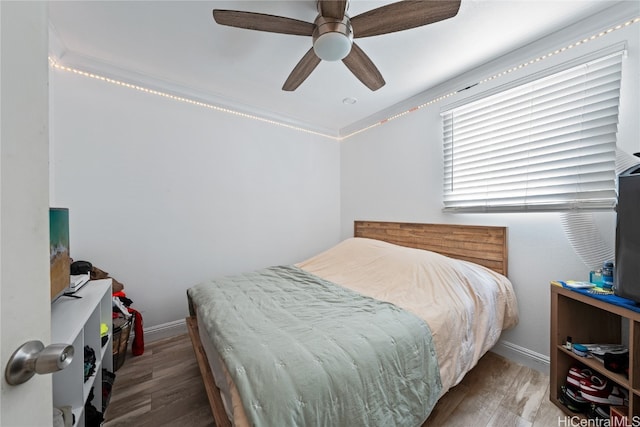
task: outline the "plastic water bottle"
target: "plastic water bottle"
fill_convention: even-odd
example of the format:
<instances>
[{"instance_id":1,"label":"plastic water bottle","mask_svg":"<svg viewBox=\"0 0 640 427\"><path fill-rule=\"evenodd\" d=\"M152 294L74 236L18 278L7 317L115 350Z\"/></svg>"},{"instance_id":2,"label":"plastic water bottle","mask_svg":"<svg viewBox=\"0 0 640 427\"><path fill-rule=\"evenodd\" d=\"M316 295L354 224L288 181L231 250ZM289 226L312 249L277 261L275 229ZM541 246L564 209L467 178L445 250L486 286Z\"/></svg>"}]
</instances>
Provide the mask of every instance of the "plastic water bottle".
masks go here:
<instances>
[{"instance_id":1,"label":"plastic water bottle","mask_svg":"<svg viewBox=\"0 0 640 427\"><path fill-rule=\"evenodd\" d=\"M606 289L612 289L614 280L613 276L613 272L614 266L613 262L608 261L610 262L604 262L602 270L603 288Z\"/></svg>"}]
</instances>

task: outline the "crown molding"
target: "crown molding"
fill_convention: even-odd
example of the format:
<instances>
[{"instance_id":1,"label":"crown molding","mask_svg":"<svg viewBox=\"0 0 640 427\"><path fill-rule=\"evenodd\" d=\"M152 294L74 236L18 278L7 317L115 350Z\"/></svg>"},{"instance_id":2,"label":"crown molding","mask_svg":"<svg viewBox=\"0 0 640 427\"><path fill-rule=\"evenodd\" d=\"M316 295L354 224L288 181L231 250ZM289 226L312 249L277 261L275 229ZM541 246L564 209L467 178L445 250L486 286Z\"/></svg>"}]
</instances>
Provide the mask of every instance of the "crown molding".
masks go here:
<instances>
[{"instance_id":1,"label":"crown molding","mask_svg":"<svg viewBox=\"0 0 640 427\"><path fill-rule=\"evenodd\" d=\"M50 21L48 24L48 31L49 57L58 62L59 62L64 55L68 50L66 46L59 37L58 33L55 28Z\"/></svg>"},{"instance_id":2,"label":"crown molding","mask_svg":"<svg viewBox=\"0 0 640 427\"><path fill-rule=\"evenodd\" d=\"M510 74L508 78L495 79L492 83L474 86L481 79L498 73L511 66L528 61L533 57L605 30L611 27L637 17L640 12L640 2L626 0L613 3L611 7L546 36L478 66L468 70L418 94L340 129L339 133L343 139L361 130L381 124L391 118L409 111L413 111L418 106L447 94L460 92L444 101L436 104L443 106L467 97L504 84L530 73L540 71L589 53L623 41L628 35L629 28L614 32L606 36L572 49L569 55L557 55L539 63L530 66L521 72Z\"/></svg>"},{"instance_id":3,"label":"crown molding","mask_svg":"<svg viewBox=\"0 0 640 427\"><path fill-rule=\"evenodd\" d=\"M328 139L337 140L339 135L337 129L330 129L311 123L300 121L277 113L241 103L222 96L172 82L162 78L126 69L99 59L75 53L67 49L57 36L54 28L50 25L50 54L53 60L60 65L133 85L179 97L211 105L245 115L254 116L259 119L269 122L275 122L295 130L309 132Z\"/></svg>"}]
</instances>

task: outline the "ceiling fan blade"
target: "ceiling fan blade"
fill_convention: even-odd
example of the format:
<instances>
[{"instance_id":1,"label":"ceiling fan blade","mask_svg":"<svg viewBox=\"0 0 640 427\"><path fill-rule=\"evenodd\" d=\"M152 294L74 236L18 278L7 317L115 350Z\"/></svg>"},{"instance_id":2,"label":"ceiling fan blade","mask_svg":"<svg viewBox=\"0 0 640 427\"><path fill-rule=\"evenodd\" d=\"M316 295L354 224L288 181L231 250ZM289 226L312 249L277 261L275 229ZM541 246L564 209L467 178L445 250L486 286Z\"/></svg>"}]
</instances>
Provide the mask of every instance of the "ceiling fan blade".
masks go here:
<instances>
[{"instance_id":1,"label":"ceiling fan blade","mask_svg":"<svg viewBox=\"0 0 640 427\"><path fill-rule=\"evenodd\" d=\"M429 24L453 17L457 14L462 0L407 0L394 3L374 9L351 18L351 23L353 30L354 38L360 38L390 33L409 29Z\"/></svg>"},{"instance_id":2,"label":"ceiling fan blade","mask_svg":"<svg viewBox=\"0 0 640 427\"><path fill-rule=\"evenodd\" d=\"M293 70L282 87L282 90L287 91L294 91L303 82L304 82L321 61L322 60L315 55L313 48L311 48L298 63Z\"/></svg>"},{"instance_id":3,"label":"ceiling fan blade","mask_svg":"<svg viewBox=\"0 0 640 427\"><path fill-rule=\"evenodd\" d=\"M320 0L319 4L320 8L320 14L325 17L329 17L341 20L343 19L345 13L347 2L347 0Z\"/></svg>"},{"instance_id":4,"label":"ceiling fan blade","mask_svg":"<svg viewBox=\"0 0 640 427\"><path fill-rule=\"evenodd\" d=\"M315 27L314 24L290 18L258 13L239 11L214 9L213 14L214 20L219 24L234 27L276 33L307 36L311 36Z\"/></svg>"},{"instance_id":5,"label":"ceiling fan blade","mask_svg":"<svg viewBox=\"0 0 640 427\"><path fill-rule=\"evenodd\" d=\"M366 54L354 42L352 45L351 52L342 61L353 74L366 86L373 91L378 89L385 85L386 82L377 68Z\"/></svg>"}]
</instances>

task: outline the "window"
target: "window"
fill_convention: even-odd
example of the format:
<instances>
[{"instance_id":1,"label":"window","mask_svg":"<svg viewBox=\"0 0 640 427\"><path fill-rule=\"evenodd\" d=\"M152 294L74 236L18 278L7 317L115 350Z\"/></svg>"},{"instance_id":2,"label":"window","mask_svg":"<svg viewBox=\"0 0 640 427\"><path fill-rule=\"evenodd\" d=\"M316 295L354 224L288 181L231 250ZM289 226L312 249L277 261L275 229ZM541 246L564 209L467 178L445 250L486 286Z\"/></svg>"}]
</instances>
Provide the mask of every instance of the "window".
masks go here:
<instances>
[{"instance_id":1,"label":"window","mask_svg":"<svg viewBox=\"0 0 640 427\"><path fill-rule=\"evenodd\" d=\"M442 113L444 142L444 197L445 211L477 212L493 212L590 209L612 209L616 204L615 156L621 71L622 51L449 110Z\"/></svg>"}]
</instances>

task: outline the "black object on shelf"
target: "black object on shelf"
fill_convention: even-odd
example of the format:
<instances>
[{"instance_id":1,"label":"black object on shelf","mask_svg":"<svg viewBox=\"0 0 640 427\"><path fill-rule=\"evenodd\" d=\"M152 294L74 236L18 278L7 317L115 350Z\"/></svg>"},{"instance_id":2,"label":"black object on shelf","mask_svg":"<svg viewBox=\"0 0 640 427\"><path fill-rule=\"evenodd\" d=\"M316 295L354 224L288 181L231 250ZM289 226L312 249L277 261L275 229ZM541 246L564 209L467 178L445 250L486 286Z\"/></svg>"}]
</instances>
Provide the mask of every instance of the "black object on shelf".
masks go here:
<instances>
[{"instance_id":1,"label":"black object on shelf","mask_svg":"<svg viewBox=\"0 0 640 427\"><path fill-rule=\"evenodd\" d=\"M603 357L603 363L605 368L610 371L628 376L629 364L629 355L628 351L625 353L605 353Z\"/></svg>"},{"instance_id":2,"label":"black object on shelf","mask_svg":"<svg viewBox=\"0 0 640 427\"><path fill-rule=\"evenodd\" d=\"M85 261L74 261L70 266L70 274L73 275L80 275L90 273L92 266L91 262Z\"/></svg>"},{"instance_id":3,"label":"black object on shelf","mask_svg":"<svg viewBox=\"0 0 640 427\"><path fill-rule=\"evenodd\" d=\"M103 413L98 411L96 407L91 403L94 397L94 388L92 387L90 391L89 396L85 404L85 427L100 427L104 420Z\"/></svg>"},{"instance_id":4,"label":"black object on shelf","mask_svg":"<svg viewBox=\"0 0 640 427\"><path fill-rule=\"evenodd\" d=\"M90 346L86 345L84 348L84 383L95 373L96 363L96 359L95 352Z\"/></svg>"},{"instance_id":5,"label":"black object on shelf","mask_svg":"<svg viewBox=\"0 0 640 427\"><path fill-rule=\"evenodd\" d=\"M102 412L104 413L109 403L110 397L111 397L112 389L115 379L116 375L103 368L102 373Z\"/></svg>"}]
</instances>

